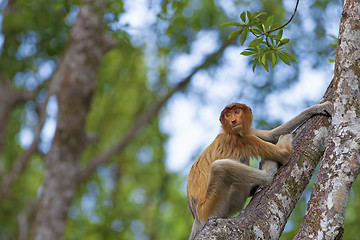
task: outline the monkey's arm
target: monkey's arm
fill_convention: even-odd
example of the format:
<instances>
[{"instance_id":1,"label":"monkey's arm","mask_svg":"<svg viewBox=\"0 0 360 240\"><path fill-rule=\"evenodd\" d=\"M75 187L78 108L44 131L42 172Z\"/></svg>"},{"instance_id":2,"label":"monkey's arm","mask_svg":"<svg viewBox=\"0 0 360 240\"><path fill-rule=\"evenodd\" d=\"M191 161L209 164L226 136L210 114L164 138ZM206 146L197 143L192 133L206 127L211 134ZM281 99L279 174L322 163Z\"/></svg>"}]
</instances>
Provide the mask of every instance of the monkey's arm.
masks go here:
<instances>
[{"instance_id":1,"label":"monkey's arm","mask_svg":"<svg viewBox=\"0 0 360 240\"><path fill-rule=\"evenodd\" d=\"M263 159L274 161L281 163L283 165L287 164L290 159L290 157L292 149L292 135L290 134L280 135L278 143L276 145L266 141L260 140L262 139L255 137L257 136L252 136L252 138L249 138L249 142L254 146L258 146L254 149L253 155L257 155L261 157Z\"/></svg>"},{"instance_id":2,"label":"monkey's arm","mask_svg":"<svg viewBox=\"0 0 360 240\"><path fill-rule=\"evenodd\" d=\"M293 131L299 126L310 118L314 115L320 114L324 115L331 116L332 112L332 103L328 101L327 102L320 104L315 105L308 108L298 115L284 124L277 127L271 130L260 130L252 128L251 131L252 134L264 140L269 142L276 143L281 134L282 135L287 134L292 132Z\"/></svg>"}]
</instances>

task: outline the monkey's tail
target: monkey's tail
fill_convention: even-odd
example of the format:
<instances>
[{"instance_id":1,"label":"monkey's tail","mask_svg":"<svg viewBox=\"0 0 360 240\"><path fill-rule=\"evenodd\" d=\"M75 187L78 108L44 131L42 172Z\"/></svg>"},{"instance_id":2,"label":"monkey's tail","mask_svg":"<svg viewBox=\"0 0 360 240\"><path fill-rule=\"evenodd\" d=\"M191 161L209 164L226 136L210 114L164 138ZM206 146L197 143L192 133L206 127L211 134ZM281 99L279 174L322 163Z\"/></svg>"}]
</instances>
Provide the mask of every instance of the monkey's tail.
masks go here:
<instances>
[{"instance_id":1,"label":"monkey's tail","mask_svg":"<svg viewBox=\"0 0 360 240\"><path fill-rule=\"evenodd\" d=\"M200 232L203 226L203 224L201 224L199 220L195 219L194 220L191 232L189 239L190 240L196 239L195 238Z\"/></svg>"},{"instance_id":2,"label":"monkey's tail","mask_svg":"<svg viewBox=\"0 0 360 240\"><path fill-rule=\"evenodd\" d=\"M192 196L190 196L188 202L188 206L192 214L193 218L193 224L191 232L189 239L189 240L193 240L198 234L202 228L203 225L201 224L199 218L198 220L197 205L197 199Z\"/></svg>"}]
</instances>

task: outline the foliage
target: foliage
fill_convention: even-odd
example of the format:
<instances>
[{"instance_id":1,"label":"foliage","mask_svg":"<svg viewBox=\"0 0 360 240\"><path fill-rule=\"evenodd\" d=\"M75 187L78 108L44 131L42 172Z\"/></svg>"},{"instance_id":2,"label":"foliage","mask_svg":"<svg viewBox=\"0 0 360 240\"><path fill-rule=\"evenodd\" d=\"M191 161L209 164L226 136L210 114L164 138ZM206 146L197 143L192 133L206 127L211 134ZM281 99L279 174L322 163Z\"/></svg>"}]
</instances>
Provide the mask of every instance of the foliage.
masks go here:
<instances>
[{"instance_id":1,"label":"foliage","mask_svg":"<svg viewBox=\"0 0 360 240\"><path fill-rule=\"evenodd\" d=\"M285 51L287 49L286 44L290 42L289 38L283 38L283 30L284 26L282 26L278 23L274 23L274 16L269 16L265 21L260 17L266 14L263 12L256 12L252 13L248 11L243 11L240 15L241 23L235 22L224 23L223 26L233 26L241 28L229 34L229 39L240 35L240 44L243 45L248 37L248 33L254 34L255 39L251 41L246 49L240 54L246 56L253 56L252 61L254 62L252 68L254 72L256 65L263 66L266 71L269 71L269 63L270 61L273 68L277 64L278 58L286 64L290 66L292 61L296 62L296 58L291 54Z\"/></svg>"}]
</instances>

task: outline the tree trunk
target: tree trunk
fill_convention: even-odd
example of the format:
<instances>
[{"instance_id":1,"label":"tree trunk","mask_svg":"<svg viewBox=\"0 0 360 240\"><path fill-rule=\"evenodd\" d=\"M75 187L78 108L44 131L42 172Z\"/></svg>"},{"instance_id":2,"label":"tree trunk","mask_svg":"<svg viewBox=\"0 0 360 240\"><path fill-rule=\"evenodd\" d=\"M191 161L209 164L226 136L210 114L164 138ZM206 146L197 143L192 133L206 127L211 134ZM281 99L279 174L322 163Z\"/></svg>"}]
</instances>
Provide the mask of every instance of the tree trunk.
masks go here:
<instances>
[{"instance_id":1,"label":"tree trunk","mask_svg":"<svg viewBox=\"0 0 360 240\"><path fill-rule=\"evenodd\" d=\"M295 239L303 239L311 235L313 239L341 239L344 231L343 227L345 211L348 198L352 185L360 171L360 85L359 81L360 77L360 51L359 47L360 39L360 1L345 1L340 27L338 44L336 53L334 91L334 110L331 133L323 161L318 174L317 180L313 189L304 220L298 233Z\"/></svg>"},{"instance_id":2,"label":"tree trunk","mask_svg":"<svg viewBox=\"0 0 360 240\"><path fill-rule=\"evenodd\" d=\"M103 33L104 27L101 17L101 8L102 1L95 1L92 3L81 5L77 20L70 33L68 45L64 56L60 62L51 82L50 94L55 94L57 98L59 108L58 113L57 128L50 152L45 157L45 177L40 199L40 203L33 228L32 239L40 240L55 239L61 239L64 231L68 210L77 188L77 179L79 171L79 163L86 141L85 122L92 96L96 86L96 81L97 71L105 51L109 49L108 39Z\"/></svg>"}]
</instances>

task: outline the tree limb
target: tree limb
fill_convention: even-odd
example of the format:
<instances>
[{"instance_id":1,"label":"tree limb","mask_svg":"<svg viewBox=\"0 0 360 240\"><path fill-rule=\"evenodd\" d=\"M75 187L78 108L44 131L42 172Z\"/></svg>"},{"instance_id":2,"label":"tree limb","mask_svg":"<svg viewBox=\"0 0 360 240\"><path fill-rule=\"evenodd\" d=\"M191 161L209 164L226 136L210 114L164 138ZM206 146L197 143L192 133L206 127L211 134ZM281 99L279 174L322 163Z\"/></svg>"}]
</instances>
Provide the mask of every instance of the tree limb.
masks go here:
<instances>
[{"instance_id":1,"label":"tree limb","mask_svg":"<svg viewBox=\"0 0 360 240\"><path fill-rule=\"evenodd\" d=\"M360 50L359 46L360 34L359 28L360 24L360 2L350 0L345 2L340 26L339 37L336 53L334 80L334 113L332 119L332 123L331 134L322 164L317 177L303 222L295 239L304 239L311 235L315 239L341 239L344 231L343 226L346 206L350 191L353 183L360 172L360 86L359 82L360 76L360 69L359 62Z\"/></svg>"},{"instance_id":2,"label":"tree limb","mask_svg":"<svg viewBox=\"0 0 360 240\"><path fill-rule=\"evenodd\" d=\"M0 117L0 154L2 151L2 149L7 132L8 120L11 112L16 106L26 102L32 99L36 96L37 92L38 91L17 90L13 87L10 81L4 80L0 78Z\"/></svg>"},{"instance_id":3,"label":"tree limb","mask_svg":"<svg viewBox=\"0 0 360 240\"><path fill-rule=\"evenodd\" d=\"M4 176L0 186L0 201L6 197L10 194L11 187L12 185L16 180L19 176L21 172L25 169L29 160L33 153L35 153L38 149L38 144L40 140L40 135L47 115L46 114L46 108L48 101L48 97L47 97L45 102L41 105L38 117L38 121L35 130L34 138L29 148L23 152L20 156L15 162L13 166L11 171Z\"/></svg>"}]
</instances>

